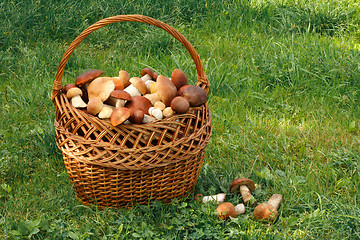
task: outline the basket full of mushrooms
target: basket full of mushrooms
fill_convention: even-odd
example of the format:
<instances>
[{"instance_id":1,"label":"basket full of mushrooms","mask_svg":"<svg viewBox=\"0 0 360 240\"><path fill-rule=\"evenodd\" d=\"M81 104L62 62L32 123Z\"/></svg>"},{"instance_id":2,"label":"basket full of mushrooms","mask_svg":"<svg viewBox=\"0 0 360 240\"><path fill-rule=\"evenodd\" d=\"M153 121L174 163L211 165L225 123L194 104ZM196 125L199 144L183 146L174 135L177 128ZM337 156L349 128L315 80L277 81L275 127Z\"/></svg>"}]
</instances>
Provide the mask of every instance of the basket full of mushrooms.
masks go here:
<instances>
[{"instance_id":1,"label":"basket full of mushrooms","mask_svg":"<svg viewBox=\"0 0 360 240\"><path fill-rule=\"evenodd\" d=\"M65 165L77 197L83 204L117 208L131 206L136 203L141 204L148 204L154 200L169 202L176 198L180 199L191 194L197 181L204 158L206 146L210 139L212 126L210 113L207 103L209 83L197 52L186 38L167 24L149 17L138 15L120 15L100 20L83 31L70 45L64 54L57 71L51 96L56 108L55 127L56 142L63 155ZM73 83L62 86L62 78L65 66L71 54L84 38L97 29L112 23L126 21L141 22L156 26L168 32L186 48L194 61L197 73L197 85L189 85L186 74L181 69L174 69L170 77L159 75L150 68L139 69L139 74L133 77L125 70L120 70L118 76L106 76L103 70L93 69L80 73Z\"/></svg>"}]
</instances>

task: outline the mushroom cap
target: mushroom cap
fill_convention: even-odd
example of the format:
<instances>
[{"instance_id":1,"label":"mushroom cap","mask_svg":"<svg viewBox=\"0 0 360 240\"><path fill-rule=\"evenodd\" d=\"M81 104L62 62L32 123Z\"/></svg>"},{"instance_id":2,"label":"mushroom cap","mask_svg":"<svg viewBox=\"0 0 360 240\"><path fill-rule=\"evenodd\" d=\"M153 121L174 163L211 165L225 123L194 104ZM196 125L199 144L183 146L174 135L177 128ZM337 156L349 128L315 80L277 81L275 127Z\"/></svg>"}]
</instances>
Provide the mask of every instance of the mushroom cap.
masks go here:
<instances>
[{"instance_id":1,"label":"mushroom cap","mask_svg":"<svg viewBox=\"0 0 360 240\"><path fill-rule=\"evenodd\" d=\"M90 114L95 115L99 113L103 107L103 103L100 98L96 97L95 97L91 99L90 99L87 105L87 112Z\"/></svg>"},{"instance_id":2,"label":"mushroom cap","mask_svg":"<svg viewBox=\"0 0 360 240\"><path fill-rule=\"evenodd\" d=\"M144 112L144 113L148 113L149 108L152 107L151 101L146 98L142 96L132 96L130 101L127 101L125 105L125 107L131 110L131 111L140 110Z\"/></svg>"},{"instance_id":3,"label":"mushroom cap","mask_svg":"<svg viewBox=\"0 0 360 240\"><path fill-rule=\"evenodd\" d=\"M73 97L78 95L82 96L82 90L80 88L76 87L73 87L69 89L66 93L67 98L69 99L73 98Z\"/></svg>"},{"instance_id":4,"label":"mushroom cap","mask_svg":"<svg viewBox=\"0 0 360 240\"><path fill-rule=\"evenodd\" d=\"M110 95L110 96L115 98L117 99L121 99L129 101L131 100L131 95L129 93L122 90L116 90L116 89L112 91Z\"/></svg>"},{"instance_id":5,"label":"mushroom cap","mask_svg":"<svg viewBox=\"0 0 360 240\"><path fill-rule=\"evenodd\" d=\"M146 94L147 90L146 84L142 80L141 78L137 77L133 77L130 79L130 83L134 85L133 86L143 95Z\"/></svg>"},{"instance_id":6,"label":"mushroom cap","mask_svg":"<svg viewBox=\"0 0 360 240\"><path fill-rule=\"evenodd\" d=\"M96 69L91 69L81 74L76 78L75 83L78 86L80 86L86 83L90 82L95 79L102 75L104 72L104 71Z\"/></svg>"},{"instance_id":7,"label":"mushroom cap","mask_svg":"<svg viewBox=\"0 0 360 240\"><path fill-rule=\"evenodd\" d=\"M154 107L161 110L162 112L166 107L164 103L160 101L156 101L153 105L154 105Z\"/></svg>"},{"instance_id":8,"label":"mushroom cap","mask_svg":"<svg viewBox=\"0 0 360 240\"><path fill-rule=\"evenodd\" d=\"M119 73L119 80L123 82L124 88L125 88L130 85L130 76L128 72L124 70L120 70Z\"/></svg>"},{"instance_id":9,"label":"mushroom cap","mask_svg":"<svg viewBox=\"0 0 360 240\"><path fill-rule=\"evenodd\" d=\"M91 82L88 87L88 94L89 100L90 100L95 97L99 97L103 102L107 99L115 88L115 85L111 77L98 77Z\"/></svg>"},{"instance_id":10,"label":"mushroom cap","mask_svg":"<svg viewBox=\"0 0 360 240\"><path fill-rule=\"evenodd\" d=\"M171 101L176 97L177 90L175 86L171 81L170 79L162 75L159 75L157 79L156 85L157 87L157 93L159 96L161 100L167 107L170 106Z\"/></svg>"},{"instance_id":11,"label":"mushroom cap","mask_svg":"<svg viewBox=\"0 0 360 240\"><path fill-rule=\"evenodd\" d=\"M181 87L180 87L177 92L178 97L179 96L182 96L183 90L190 86L193 86L191 85L185 85Z\"/></svg>"},{"instance_id":12,"label":"mushroom cap","mask_svg":"<svg viewBox=\"0 0 360 240\"><path fill-rule=\"evenodd\" d=\"M172 116L174 113L174 112L171 107L166 107L163 111L163 115L165 118L168 117Z\"/></svg>"},{"instance_id":13,"label":"mushroom cap","mask_svg":"<svg viewBox=\"0 0 360 240\"><path fill-rule=\"evenodd\" d=\"M273 205L266 203L261 203L255 207L253 214L254 218L258 220L269 221L271 222L275 220L278 215L278 212Z\"/></svg>"},{"instance_id":14,"label":"mushroom cap","mask_svg":"<svg viewBox=\"0 0 360 240\"><path fill-rule=\"evenodd\" d=\"M76 87L77 87L75 84L71 83L69 84L67 84L62 87L62 91L66 93L69 89Z\"/></svg>"},{"instance_id":15,"label":"mushroom cap","mask_svg":"<svg viewBox=\"0 0 360 240\"><path fill-rule=\"evenodd\" d=\"M136 109L138 110L131 111L130 118L129 116L129 121L132 123L138 124L142 123L142 122L144 118L144 112L142 110Z\"/></svg>"},{"instance_id":16,"label":"mushroom cap","mask_svg":"<svg viewBox=\"0 0 360 240\"><path fill-rule=\"evenodd\" d=\"M124 84L120 79L119 77L112 77L113 81L115 85L115 90L123 90L124 88Z\"/></svg>"},{"instance_id":17,"label":"mushroom cap","mask_svg":"<svg viewBox=\"0 0 360 240\"><path fill-rule=\"evenodd\" d=\"M208 98L208 96L204 89L198 86L193 86L191 85L182 90L182 96L186 98L189 102L191 107L197 107L202 105L206 103Z\"/></svg>"},{"instance_id":18,"label":"mushroom cap","mask_svg":"<svg viewBox=\"0 0 360 240\"><path fill-rule=\"evenodd\" d=\"M244 178L238 178L234 180L230 187L230 192L232 193L241 191L240 190L240 186L242 185L246 185L249 189L250 191L254 191L255 189L255 184L250 179Z\"/></svg>"},{"instance_id":19,"label":"mushroom cap","mask_svg":"<svg viewBox=\"0 0 360 240\"><path fill-rule=\"evenodd\" d=\"M122 107L118 108L116 108L112 113L110 117L110 121L113 126L116 126L123 123L124 122L130 117L131 112L128 108Z\"/></svg>"},{"instance_id":20,"label":"mushroom cap","mask_svg":"<svg viewBox=\"0 0 360 240\"><path fill-rule=\"evenodd\" d=\"M182 70L178 69L174 69L174 70L171 75L171 80L178 90L183 86L186 85L188 85L188 79L186 75Z\"/></svg>"},{"instance_id":21,"label":"mushroom cap","mask_svg":"<svg viewBox=\"0 0 360 240\"><path fill-rule=\"evenodd\" d=\"M202 203L203 194L199 193L195 195L194 196L194 200L200 203Z\"/></svg>"},{"instance_id":22,"label":"mushroom cap","mask_svg":"<svg viewBox=\"0 0 360 240\"><path fill-rule=\"evenodd\" d=\"M219 204L216 210L217 210L220 219L226 220L230 218L230 215L232 218L236 218L237 215L236 214L235 208L233 204L229 202L224 202L220 204Z\"/></svg>"},{"instance_id":23,"label":"mushroom cap","mask_svg":"<svg viewBox=\"0 0 360 240\"><path fill-rule=\"evenodd\" d=\"M180 96L177 96L172 100L170 105L174 112L181 114L187 113L190 107L189 101L185 98Z\"/></svg>"},{"instance_id":24,"label":"mushroom cap","mask_svg":"<svg viewBox=\"0 0 360 240\"><path fill-rule=\"evenodd\" d=\"M151 68L146 68L142 69L140 73L142 77L143 76L147 74L149 74L152 78L152 79L156 80L158 76L158 74L154 72Z\"/></svg>"}]
</instances>

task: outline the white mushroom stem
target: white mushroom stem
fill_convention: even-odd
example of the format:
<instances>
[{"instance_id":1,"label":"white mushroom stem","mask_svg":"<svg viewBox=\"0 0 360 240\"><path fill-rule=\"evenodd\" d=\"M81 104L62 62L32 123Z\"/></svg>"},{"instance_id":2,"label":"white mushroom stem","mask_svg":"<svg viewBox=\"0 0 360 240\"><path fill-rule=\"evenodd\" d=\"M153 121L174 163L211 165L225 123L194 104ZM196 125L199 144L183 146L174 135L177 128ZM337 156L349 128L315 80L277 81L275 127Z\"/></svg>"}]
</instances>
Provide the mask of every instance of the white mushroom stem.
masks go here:
<instances>
[{"instance_id":1,"label":"white mushroom stem","mask_svg":"<svg viewBox=\"0 0 360 240\"><path fill-rule=\"evenodd\" d=\"M110 118L111 115L114 109L114 107L113 106L105 105L105 103L103 107L98 114L98 117L102 119L105 119Z\"/></svg>"},{"instance_id":2,"label":"white mushroom stem","mask_svg":"<svg viewBox=\"0 0 360 240\"><path fill-rule=\"evenodd\" d=\"M142 95L140 91L132 84L129 85L129 86L124 89L124 91L128 92L131 96L140 96Z\"/></svg>"},{"instance_id":3,"label":"white mushroom stem","mask_svg":"<svg viewBox=\"0 0 360 240\"><path fill-rule=\"evenodd\" d=\"M145 84L147 88L147 93L151 93L151 85L156 82L152 80L147 80L145 83Z\"/></svg>"},{"instance_id":4,"label":"white mushroom stem","mask_svg":"<svg viewBox=\"0 0 360 240\"><path fill-rule=\"evenodd\" d=\"M241 185L240 188L240 192L244 203L247 204L251 199L252 195L250 189L245 185Z\"/></svg>"},{"instance_id":5,"label":"white mushroom stem","mask_svg":"<svg viewBox=\"0 0 360 240\"><path fill-rule=\"evenodd\" d=\"M225 201L226 194L224 193L220 193L220 194L208 196L204 196L202 200L203 204L204 203L212 201L216 201L217 203L221 203Z\"/></svg>"},{"instance_id":6,"label":"white mushroom stem","mask_svg":"<svg viewBox=\"0 0 360 240\"><path fill-rule=\"evenodd\" d=\"M76 108L86 108L87 106L87 105L82 99L80 95L75 95L77 96L72 97L70 101L71 104Z\"/></svg>"},{"instance_id":7,"label":"white mushroom stem","mask_svg":"<svg viewBox=\"0 0 360 240\"><path fill-rule=\"evenodd\" d=\"M280 194L273 194L270 199L269 199L267 203L273 206L274 206L274 207L276 210L279 209L280 203L282 202L283 198L284 197Z\"/></svg>"},{"instance_id":8,"label":"white mushroom stem","mask_svg":"<svg viewBox=\"0 0 360 240\"><path fill-rule=\"evenodd\" d=\"M149 94L145 94L144 97L148 99L151 103L153 106L157 101L161 101L161 99L159 95L155 92L156 93Z\"/></svg>"},{"instance_id":9,"label":"white mushroom stem","mask_svg":"<svg viewBox=\"0 0 360 240\"><path fill-rule=\"evenodd\" d=\"M163 114L161 110L153 107L150 107L148 113L149 111L149 115L154 117L159 120L161 120L163 118Z\"/></svg>"},{"instance_id":10,"label":"white mushroom stem","mask_svg":"<svg viewBox=\"0 0 360 240\"><path fill-rule=\"evenodd\" d=\"M140 78L145 82L143 83L145 83L150 80L152 80L152 78L149 74L145 74L145 75Z\"/></svg>"},{"instance_id":11,"label":"white mushroom stem","mask_svg":"<svg viewBox=\"0 0 360 240\"><path fill-rule=\"evenodd\" d=\"M116 108L123 107L125 106L126 100L121 99L117 99L116 104L115 102L115 106Z\"/></svg>"},{"instance_id":12,"label":"white mushroom stem","mask_svg":"<svg viewBox=\"0 0 360 240\"><path fill-rule=\"evenodd\" d=\"M143 123L148 123L152 122L156 120L155 118L146 114L144 114L144 118L142 122Z\"/></svg>"},{"instance_id":13,"label":"white mushroom stem","mask_svg":"<svg viewBox=\"0 0 360 240\"><path fill-rule=\"evenodd\" d=\"M245 213L245 205L241 203L242 204L239 204L235 206L235 210L237 215L241 215Z\"/></svg>"}]
</instances>

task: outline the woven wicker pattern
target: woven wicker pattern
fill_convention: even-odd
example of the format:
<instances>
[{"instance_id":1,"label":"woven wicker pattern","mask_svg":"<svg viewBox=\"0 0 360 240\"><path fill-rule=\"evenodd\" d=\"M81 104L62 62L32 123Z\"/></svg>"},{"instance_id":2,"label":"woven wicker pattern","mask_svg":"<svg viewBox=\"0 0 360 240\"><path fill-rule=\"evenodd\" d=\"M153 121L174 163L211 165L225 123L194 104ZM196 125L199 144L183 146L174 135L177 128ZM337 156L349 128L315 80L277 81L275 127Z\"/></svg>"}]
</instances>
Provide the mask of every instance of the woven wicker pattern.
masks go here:
<instances>
[{"instance_id":1,"label":"woven wicker pattern","mask_svg":"<svg viewBox=\"0 0 360 240\"><path fill-rule=\"evenodd\" d=\"M137 124L113 126L107 122L73 107L61 90L62 86L61 81L65 65L71 54L84 38L93 31L110 23L125 21L136 21L151 24L167 31L184 45L194 60L198 76L198 85L208 91L209 83L204 72L203 67L198 55L190 43L178 32L164 23L148 17L137 15L121 15L101 20L88 28L76 38L65 53L59 65L51 96L56 108L55 130L57 144L63 154L64 162L78 198L83 204L95 204L101 207L124 207L136 203L147 204L156 199L168 202L175 198L182 198L191 192L196 184L203 161L206 146L210 138L212 126L210 112L207 105L190 109L187 114L177 114L167 118L146 124Z\"/></svg>"}]
</instances>

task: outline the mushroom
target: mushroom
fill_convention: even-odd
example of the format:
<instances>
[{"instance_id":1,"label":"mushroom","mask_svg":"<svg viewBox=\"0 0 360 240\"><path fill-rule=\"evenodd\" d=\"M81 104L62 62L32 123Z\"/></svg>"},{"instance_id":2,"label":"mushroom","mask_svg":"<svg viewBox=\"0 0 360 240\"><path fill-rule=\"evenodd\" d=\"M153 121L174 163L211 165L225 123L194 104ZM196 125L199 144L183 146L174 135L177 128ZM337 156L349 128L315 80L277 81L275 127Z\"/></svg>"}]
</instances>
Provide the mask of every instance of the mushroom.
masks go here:
<instances>
[{"instance_id":1,"label":"mushroom","mask_svg":"<svg viewBox=\"0 0 360 240\"><path fill-rule=\"evenodd\" d=\"M160 101L158 101L153 104L153 105L155 108L160 110L163 111L166 107L164 103Z\"/></svg>"},{"instance_id":2,"label":"mushroom","mask_svg":"<svg viewBox=\"0 0 360 240\"><path fill-rule=\"evenodd\" d=\"M110 117L112 113L115 108L116 107L110 106L112 105L103 104L103 106L99 113L98 112L98 117L102 119L106 119L110 118Z\"/></svg>"},{"instance_id":3,"label":"mushroom","mask_svg":"<svg viewBox=\"0 0 360 240\"><path fill-rule=\"evenodd\" d=\"M159 75L157 78L156 86L157 88L157 92L156 92L159 96L161 100L166 106L170 106L171 101L176 97L176 94L177 90L175 86L171 81L170 79L162 75Z\"/></svg>"},{"instance_id":4,"label":"mushroom","mask_svg":"<svg viewBox=\"0 0 360 240\"><path fill-rule=\"evenodd\" d=\"M208 98L207 94L204 89L198 86L194 86L190 85L182 90L182 96L186 98L189 102L191 107L197 107L202 105L206 103Z\"/></svg>"},{"instance_id":5,"label":"mushroom","mask_svg":"<svg viewBox=\"0 0 360 240\"><path fill-rule=\"evenodd\" d=\"M130 81L130 76L128 72L124 70L120 70L119 73L118 79L123 83L125 89L127 87L131 84Z\"/></svg>"},{"instance_id":6,"label":"mushroom","mask_svg":"<svg viewBox=\"0 0 360 240\"><path fill-rule=\"evenodd\" d=\"M123 90L127 92L132 96L141 96L145 94L146 94L147 90L145 83L140 79L142 78L137 77L134 77L130 78L130 85Z\"/></svg>"},{"instance_id":7,"label":"mushroom","mask_svg":"<svg viewBox=\"0 0 360 240\"><path fill-rule=\"evenodd\" d=\"M278 209L282 200L283 200L283 196L279 194L273 194L267 203L262 203L255 207L253 214L254 218L258 220L265 221L273 222L277 217L278 215Z\"/></svg>"},{"instance_id":8,"label":"mushroom","mask_svg":"<svg viewBox=\"0 0 360 240\"><path fill-rule=\"evenodd\" d=\"M122 90L118 90L114 89L116 90L112 91L109 97L106 101L107 104L117 107L124 107L126 101L130 101L131 100L131 96L129 93Z\"/></svg>"},{"instance_id":9,"label":"mushroom","mask_svg":"<svg viewBox=\"0 0 360 240\"><path fill-rule=\"evenodd\" d=\"M253 207L257 205L257 203L254 197L252 196L251 191L254 191L255 189L255 185L250 179L244 178L236 178L231 185L230 190L231 194L232 193L240 192L243 201L245 205L249 205Z\"/></svg>"},{"instance_id":10,"label":"mushroom","mask_svg":"<svg viewBox=\"0 0 360 240\"><path fill-rule=\"evenodd\" d=\"M186 85L188 85L188 79L186 75L182 70L178 69L174 69L171 75L171 80L178 90L183 86Z\"/></svg>"},{"instance_id":11,"label":"mushroom","mask_svg":"<svg viewBox=\"0 0 360 240\"><path fill-rule=\"evenodd\" d=\"M145 83L147 90L147 94L153 93L157 91L156 90L152 92L151 92L152 90L151 89L153 85L156 86L156 82L152 80L147 80Z\"/></svg>"},{"instance_id":12,"label":"mushroom","mask_svg":"<svg viewBox=\"0 0 360 240\"><path fill-rule=\"evenodd\" d=\"M163 114L161 110L154 107L150 107L148 111L149 115L154 117L159 120L161 120L163 118Z\"/></svg>"},{"instance_id":13,"label":"mushroom","mask_svg":"<svg viewBox=\"0 0 360 240\"><path fill-rule=\"evenodd\" d=\"M115 90L124 90L124 84L120 79L119 77L112 77L112 79L115 85Z\"/></svg>"},{"instance_id":14,"label":"mushroom","mask_svg":"<svg viewBox=\"0 0 360 240\"><path fill-rule=\"evenodd\" d=\"M150 76L152 78L150 79L156 80L158 76L158 74L154 72L151 68L145 68L141 70L140 74L142 77L143 78L143 77L145 78L144 79L149 78L147 77ZM146 76L146 77L144 77L144 76ZM146 75L148 75L148 76L147 76Z\"/></svg>"},{"instance_id":15,"label":"mushroom","mask_svg":"<svg viewBox=\"0 0 360 240\"><path fill-rule=\"evenodd\" d=\"M67 98L70 99L70 103L76 108L86 108L87 106L87 104L83 101L81 97L83 93L82 94L82 90L74 85L75 86L71 87L72 85L71 86L67 86L67 88L69 88L66 93Z\"/></svg>"},{"instance_id":16,"label":"mushroom","mask_svg":"<svg viewBox=\"0 0 360 240\"><path fill-rule=\"evenodd\" d=\"M221 203L225 201L226 195L225 193L220 193L215 195L205 196L203 197L202 202L204 203L212 201L216 201L217 203Z\"/></svg>"},{"instance_id":17,"label":"mushroom","mask_svg":"<svg viewBox=\"0 0 360 240\"><path fill-rule=\"evenodd\" d=\"M89 114L96 115L100 112L104 105L102 100L98 97L94 97L90 99L87 105L87 111Z\"/></svg>"},{"instance_id":18,"label":"mushroom","mask_svg":"<svg viewBox=\"0 0 360 240\"><path fill-rule=\"evenodd\" d=\"M115 85L111 77L99 77L95 79L89 84L89 85L87 90L89 99L90 100L95 97L96 97L100 98L102 102L106 101L109 97L112 92L115 88Z\"/></svg>"},{"instance_id":19,"label":"mushroom","mask_svg":"<svg viewBox=\"0 0 360 240\"><path fill-rule=\"evenodd\" d=\"M229 219L230 217L235 218L237 216L235 208L233 204L229 202L224 202L220 204L219 205L216 210L217 210L219 218L225 220Z\"/></svg>"},{"instance_id":20,"label":"mushroom","mask_svg":"<svg viewBox=\"0 0 360 240\"><path fill-rule=\"evenodd\" d=\"M131 111L140 110L144 112L144 113L148 113L150 107L152 107L152 105L150 101L146 98L143 96L132 96L130 101L128 101L125 103L125 107L130 109Z\"/></svg>"},{"instance_id":21,"label":"mushroom","mask_svg":"<svg viewBox=\"0 0 360 240\"><path fill-rule=\"evenodd\" d=\"M185 98L180 96L177 96L172 100L170 105L173 111L175 111L177 113L182 114L187 113L190 107L189 101Z\"/></svg>"},{"instance_id":22,"label":"mushroom","mask_svg":"<svg viewBox=\"0 0 360 240\"><path fill-rule=\"evenodd\" d=\"M149 94L145 94L144 97L148 99L151 103L153 105L155 105L156 102L161 101L161 99L159 95L155 92L156 93Z\"/></svg>"},{"instance_id":23,"label":"mushroom","mask_svg":"<svg viewBox=\"0 0 360 240\"><path fill-rule=\"evenodd\" d=\"M156 121L157 120L153 117L149 115L145 114L144 113L144 117L142 123L146 123L144 124L148 123Z\"/></svg>"},{"instance_id":24,"label":"mushroom","mask_svg":"<svg viewBox=\"0 0 360 240\"><path fill-rule=\"evenodd\" d=\"M80 87L84 86L85 90L86 89L88 84L93 80L97 78L103 74L104 72L104 71L96 69L91 69L81 74L76 78L75 83L76 85Z\"/></svg>"},{"instance_id":25,"label":"mushroom","mask_svg":"<svg viewBox=\"0 0 360 240\"><path fill-rule=\"evenodd\" d=\"M171 107L166 107L163 111L163 116L164 118L172 116L174 113L174 112Z\"/></svg>"},{"instance_id":26,"label":"mushroom","mask_svg":"<svg viewBox=\"0 0 360 240\"><path fill-rule=\"evenodd\" d=\"M138 110L131 111L130 118L129 116L129 121L132 123L138 124L142 123L143 119L144 119L144 115L145 115L143 111L136 109Z\"/></svg>"},{"instance_id":27,"label":"mushroom","mask_svg":"<svg viewBox=\"0 0 360 240\"><path fill-rule=\"evenodd\" d=\"M235 209L237 216L240 215L244 214L245 212L245 205L241 203L237 205L236 204Z\"/></svg>"},{"instance_id":28,"label":"mushroom","mask_svg":"<svg viewBox=\"0 0 360 240\"><path fill-rule=\"evenodd\" d=\"M119 107L121 108L116 108L112 113L110 117L110 121L113 126L116 126L123 123L124 122L129 118L131 113L129 109L124 107Z\"/></svg>"}]
</instances>

